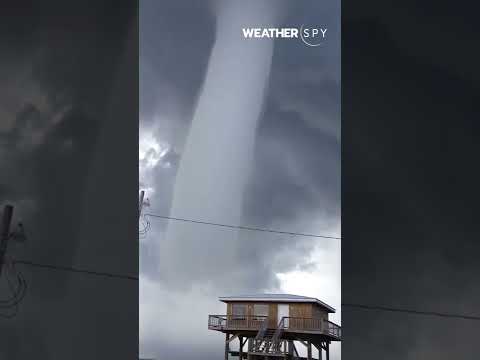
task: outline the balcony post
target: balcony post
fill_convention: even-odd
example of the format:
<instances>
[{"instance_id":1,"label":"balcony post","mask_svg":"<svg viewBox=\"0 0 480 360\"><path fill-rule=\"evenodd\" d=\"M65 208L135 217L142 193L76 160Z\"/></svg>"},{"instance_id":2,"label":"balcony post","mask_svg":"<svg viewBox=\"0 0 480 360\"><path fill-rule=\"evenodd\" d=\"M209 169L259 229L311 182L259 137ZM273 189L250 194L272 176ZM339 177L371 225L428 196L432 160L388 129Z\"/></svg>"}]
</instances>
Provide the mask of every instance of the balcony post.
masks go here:
<instances>
[{"instance_id":1,"label":"balcony post","mask_svg":"<svg viewBox=\"0 0 480 360\"><path fill-rule=\"evenodd\" d=\"M290 357L290 360L293 356L294 350L293 351L294 345L292 340L289 340L288 343L288 353Z\"/></svg>"},{"instance_id":2,"label":"balcony post","mask_svg":"<svg viewBox=\"0 0 480 360\"><path fill-rule=\"evenodd\" d=\"M244 346L243 340L243 336L239 336L239 341L240 345L239 350L239 360L243 360L243 344Z\"/></svg>"},{"instance_id":3,"label":"balcony post","mask_svg":"<svg viewBox=\"0 0 480 360\"><path fill-rule=\"evenodd\" d=\"M248 338L248 352L247 359L250 360L252 359L252 355L250 355L250 352L254 351L253 350L253 338Z\"/></svg>"},{"instance_id":4,"label":"balcony post","mask_svg":"<svg viewBox=\"0 0 480 360\"><path fill-rule=\"evenodd\" d=\"M312 345L310 341L308 341L307 346L307 358L308 360L312 360Z\"/></svg>"},{"instance_id":5,"label":"balcony post","mask_svg":"<svg viewBox=\"0 0 480 360\"><path fill-rule=\"evenodd\" d=\"M225 348L225 358L223 359L228 360L229 348L229 340L230 336L229 333L226 333Z\"/></svg>"}]
</instances>

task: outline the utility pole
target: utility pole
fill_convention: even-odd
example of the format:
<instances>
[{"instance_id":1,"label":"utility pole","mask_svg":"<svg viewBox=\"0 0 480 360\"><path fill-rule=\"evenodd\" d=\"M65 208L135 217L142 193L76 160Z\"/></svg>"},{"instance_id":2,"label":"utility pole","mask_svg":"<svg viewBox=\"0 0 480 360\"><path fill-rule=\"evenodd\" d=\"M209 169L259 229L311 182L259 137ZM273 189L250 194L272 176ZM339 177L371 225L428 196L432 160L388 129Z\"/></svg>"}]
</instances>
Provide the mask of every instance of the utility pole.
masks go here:
<instances>
[{"instance_id":1,"label":"utility pole","mask_svg":"<svg viewBox=\"0 0 480 360\"><path fill-rule=\"evenodd\" d=\"M141 215L144 202L144 197L145 191L142 190L140 193L139 206L139 219Z\"/></svg>"},{"instance_id":2,"label":"utility pole","mask_svg":"<svg viewBox=\"0 0 480 360\"><path fill-rule=\"evenodd\" d=\"M2 225L0 237L0 277L1 275L4 262L5 254L7 250L8 241L10 237L10 226L12 218L13 212L13 205L5 205L2 218Z\"/></svg>"}]
</instances>

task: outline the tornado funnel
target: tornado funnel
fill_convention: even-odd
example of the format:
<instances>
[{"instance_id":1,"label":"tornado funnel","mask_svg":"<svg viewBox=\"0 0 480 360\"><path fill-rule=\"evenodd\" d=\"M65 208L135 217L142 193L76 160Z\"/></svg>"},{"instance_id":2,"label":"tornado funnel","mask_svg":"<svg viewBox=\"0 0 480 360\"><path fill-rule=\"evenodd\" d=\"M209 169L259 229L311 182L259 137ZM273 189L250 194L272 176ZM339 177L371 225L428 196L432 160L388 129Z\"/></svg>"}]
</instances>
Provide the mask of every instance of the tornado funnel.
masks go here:
<instances>
[{"instance_id":1,"label":"tornado funnel","mask_svg":"<svg viewBox=\"0 0 480 360\"><path fill-rule=\"evenodd\" d=\"M241 223L244 191L250 168L257 124L261 114L273 53L273 39L244 39L241 28L252 26L274 25L278 16L277 2L267 1L224 1L217 8L216 35L202 89L200 93L177 173L170 216L180 218L235 225ZM210 274L225 270L237 247L231 245L238 242L237 230L170 220L162 243L160 256L162 277L166 280L175 272L175 276L188 282L201 278L208 279ZM184 265L171 263L169 259L183 259Z\"/></svg>"}]
</instances>

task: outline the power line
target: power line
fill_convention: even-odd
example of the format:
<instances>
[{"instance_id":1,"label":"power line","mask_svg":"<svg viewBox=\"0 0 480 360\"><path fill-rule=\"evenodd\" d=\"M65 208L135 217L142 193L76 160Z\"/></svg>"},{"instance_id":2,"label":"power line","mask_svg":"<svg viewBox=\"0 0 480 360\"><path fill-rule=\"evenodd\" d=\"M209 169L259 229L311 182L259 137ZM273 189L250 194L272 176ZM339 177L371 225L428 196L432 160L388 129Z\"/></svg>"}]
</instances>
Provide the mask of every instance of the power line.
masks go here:
<instances>
[{"instance_id":1,"label":"power line","mask_svg":"<svg viewBox=\"0 0 480 360\"><path fill-rule=\"evenodd\" d=\"M437 312L429 311L422 311L418 310L397 308L381 306L374 306L370 305L347 303L349 304L342 304L342 306L366 310L407 313L411 314L429 316L434 316L448 318L455 318L471 320L480 320L480 316ZM216 223L209 222L190 219L172 217L148 213L150 214L145 214L145 217L149 216L163 219L207 225L253 231L257 231L273 233L284 234L299 236L335 239L341 240L341 237L328 236L322 235L280 231L271 229L257 228L243 226L239 226Z\"/></svg>"},{"instance_id":2,"label":"power line","mask_svg":"<svg viewBox=\"0 0 480 360\"><path fill-rule=\"evenodd\" d=\"M342 307L347 307L365 310L379 311L396 312L404 313L427 316L434 316L446 318L455 318L471 320L480 320L480 316L460 314L436 312L407 309L351 303L342 303ZM310 234L282 231L270 229L231 225L179 218L172 217L153 214L145 214L144 217L148 216L170 220L186 222L214 226L237 229L283 234L298 236L334 239L340 240L341 237L328 236L324 235ZM51 270L72 272L85 274L89 275L128 280L139 281L138 277L126 275L82 269L72 267L44 264L23 260L13 260L12 264L19 264L47 269ZM23 277L18 280L24 282Z\"/></svg>"},{"instance_id":3,"label":"power line","mask_svg":"<svg viewBox=\"0 0 480 360\"><path fill-rule=\"evenodd\" d=\"M366 310L378 311L395 312L405 313L417 315L431 316L435 316L445 318L455 318L471 320L480 320L480 316L450 313L437 312L427 311L423 311L412 309L397 308L381 306L366 305L362 304L346 303L342 303L342 307L348 307Z\"/></svg>"},{"instance_id":4,"label":"power line","mask_svg":"<svg viewBox=\"0 0 480 360\"><path fill-rule=\"evenodd\" d=\"M172 217L154 214L145 214L145 216L149 216L157 218L192 223L206 225L221 227L236 229L273 233L296 236L321 238L341 240L341 237L332 236L324 235L312 234L293 232L282 231L271 229L259 228L243 226L235 225L231 225L209 222L190 219Z\"/></svg>"},{"instance_id":5,"label":"power line","mask_svg":"<svg viewBox=\"0 0 480 360\"><path fill-rule=\"evenodd\" d=\"M391 307L370 305L350 303L341 303L342 307L349 307L363 310L380 311L405 313L426 316L435 316L445 318L453 318L480 321L480 316L450 313L446 313L429 311L423 311L412 309L397 308ZM20 260L15 260L14 263L43 268L51 270L67 271L86 274L90 275L99 276L129 280L138 281L139 277L118 274L80 269L71 267L59 266L47 264L43 264Z\"/></svg>"},{"instance_id":6,"label":"power line","mask_svg":"<svg viewBox=\"0 0 480 360\"><path fill-rule=\"evenodd\" d=\"M14 260L14 263L20 264L52 270L65 271L85 274L97 276L101 276L111 278L115 278L129 280L138 281L140 278L133 276L129 275L117 274L113 273L96 271L71 267L46 264L37 263L29 261L21 260Z\"/></svg>"}]
</instances>

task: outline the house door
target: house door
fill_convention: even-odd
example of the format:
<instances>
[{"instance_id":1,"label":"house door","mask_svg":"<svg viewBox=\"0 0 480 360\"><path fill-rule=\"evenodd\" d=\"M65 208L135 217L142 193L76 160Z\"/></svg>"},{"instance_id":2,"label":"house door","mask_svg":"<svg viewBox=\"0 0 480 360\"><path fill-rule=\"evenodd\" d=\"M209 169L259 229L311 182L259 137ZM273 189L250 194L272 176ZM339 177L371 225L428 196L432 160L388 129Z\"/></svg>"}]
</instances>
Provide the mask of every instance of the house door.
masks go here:
<instances>
[{"instance_id":1,"label":"house door","mask_svg":"<svg viewBox=\"0 0 480 360\"><path fill-rule=\"evenodd\" d=\"M277 315L277 325L281 321L283 317L289 317L289 305L287 304L278 304ZM288 319L285 319L284 323L284 327L288 328Z\"/></svg>"}]
</instances>

